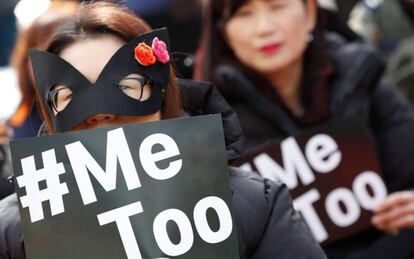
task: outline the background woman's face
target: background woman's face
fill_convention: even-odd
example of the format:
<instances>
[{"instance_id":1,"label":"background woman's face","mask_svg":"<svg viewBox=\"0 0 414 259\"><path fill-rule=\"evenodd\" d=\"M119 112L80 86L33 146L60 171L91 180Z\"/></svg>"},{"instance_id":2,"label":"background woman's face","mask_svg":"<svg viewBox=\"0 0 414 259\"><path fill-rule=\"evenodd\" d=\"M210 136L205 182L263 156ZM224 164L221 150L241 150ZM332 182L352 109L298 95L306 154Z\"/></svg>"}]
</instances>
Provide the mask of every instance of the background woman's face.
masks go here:
<instances>
[{"instance_id":1,"label":"background woman's face","mask_svg":"<svg viewBox=\"0 0 414 259\"><path fill-rule=\"evenodd\" d=\"M95 83L99 75L107 63L115 53L119 49L125 44L121 39L111 35L106 35L95 38L82 40L70 45L61 52L60 57L68 62L88 79L91 83ZM131 123L146 122L160 120L160 111L153 114L142 116L132 116L108 114L97 114L90 117L74 128L71 131L118 125ZM142 101L148 99L151 94L151 87L148 85L141 85L143 76L139 74L132 74L127 76L119 82L119 89L127 95L136 99L141 98ZM69 89L62 89L56 98L58 109L64 109L71 99L71 93ZM57 85L54 89L64 88L64 86Z\"/></svg>"},{"instance_id":2,"label":"background woman's face","mask_svg":"<svg viewBox=\"0 0 414 259\"><path fill-rule=\"evenodd\" d=\"M306 49L308 36L313 29L315 24L316 14L315 3L311 0L304 2L301 0L250 0L236 11L226 24L225 31L227 42L240 62L257 71L264 74L270 74L286 68L300 59Z\"/></svg>"}]
</instances>

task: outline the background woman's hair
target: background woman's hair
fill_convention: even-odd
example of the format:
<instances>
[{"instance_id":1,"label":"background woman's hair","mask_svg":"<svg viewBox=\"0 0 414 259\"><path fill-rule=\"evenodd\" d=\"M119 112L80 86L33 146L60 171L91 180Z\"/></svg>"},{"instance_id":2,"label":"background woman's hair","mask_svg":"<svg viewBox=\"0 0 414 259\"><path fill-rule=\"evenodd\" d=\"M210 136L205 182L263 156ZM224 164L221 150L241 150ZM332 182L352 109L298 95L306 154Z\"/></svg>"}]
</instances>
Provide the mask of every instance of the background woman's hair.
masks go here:
<instances>
[{"instance_id":1,"label":"background woman's hair","mask_svg":"<svg viewBox=\"0 0 414 259\"><path fill-rule=\"evenodd\" d=\"M49 40L58 26L59 26L72 15L74 15L79 6L76 2L57 2L59 1L53 3L49 10L40 16L26 29L20 32L12 54L11 62L17 73L18 84L22 98L17 113L12 118L11 122L13 126L19 126L26 118L29 114L35 99L35 88L30 69L28 53L30 48L45 50Z\"/></svg>"},{"instance_id":2,"label":"background woman's hair","mask_svg":"<svg viewBox=\"0 0 414 259\"><path fill-rule=\"evenodd\" d=\"M102 35L111 34L127 42L142 34L152 30L150 26L127 9L121 6L107 2L97 2L95 3L83 4L74 18L66 22L60 27L52 38L46 51L59 55L63 49L76 42L85 39L97 37ZM171 65L170 82L166 89L161 109L161 117L164 119L179 117L181 113L180 108L180 98L178 86L175 77L172 66ZM42 113L49 129L53 133L53 128L50 116L44 105L38 97Z\"/></svg>"},{"instance_id":3,"label":"background woman's hair","mask_svg":"<svg viewBox=\"0 0 414 259\"><path fill-rule=\"evenodd\" d=\"M205 7L202 35L196 61L194 78L200 80L208 81L212 82L218 86L221 91L224 88L215 77L215 70L219 64L228 64L237 68L245 74L254 84L258 91L273 101L281 99L274 92L270 82L257 72L240 63L226 42L225 37L225 26L228 21L240 7L247 3L250 0L207 0ZM328 115L326 82L332 70L326 50L324 35L325 21L323 13L318 9L318 16L317 23L313 32L313 41L309 43L308 47L304 55L302 85L302 98L305 109L308 111L303 123L311 123L325 119ZM302 0L305 5L307 1L314 1L312 0Z\"/></svg>"}]
</instances>

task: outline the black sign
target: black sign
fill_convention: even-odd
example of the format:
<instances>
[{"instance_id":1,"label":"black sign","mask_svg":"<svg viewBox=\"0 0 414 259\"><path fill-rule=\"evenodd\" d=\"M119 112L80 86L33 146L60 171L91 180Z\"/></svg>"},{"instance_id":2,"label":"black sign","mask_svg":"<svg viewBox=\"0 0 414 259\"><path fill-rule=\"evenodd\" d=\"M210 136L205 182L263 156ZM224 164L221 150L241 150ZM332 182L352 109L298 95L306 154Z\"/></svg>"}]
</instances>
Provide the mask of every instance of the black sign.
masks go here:
<instances>
[{"instance_id":1,"label":"black sign","mask_svg":"<svg viewBox=\"0 0 414 259\"><path fill-rule=\"evenodd\" d=\"M294 199L294 206L300 212L318 241L325 244L347 237L371 227L371 212L387 195L386 187L379 173L380 169L368 130L357 119L348 119L330 123L321 127L310 130L297 136L267 145L256 150L233 164L249 170L255 170L264 177L277 181L282 181L288 186Z\"/></svg>"},{"instance_id":2,"label":"black sign","mask_svg":"<svg viewBox=\"0 0 414 259\"><path fill-rule=\"evenodd\" d=\"M135 258L238 258L237 240L229 202L231 197L221 117L216 115L155 122L151 123L89 130L11 142L12 155L27 255L29 259L66 258Z\"/></svg>"}]
</instances>

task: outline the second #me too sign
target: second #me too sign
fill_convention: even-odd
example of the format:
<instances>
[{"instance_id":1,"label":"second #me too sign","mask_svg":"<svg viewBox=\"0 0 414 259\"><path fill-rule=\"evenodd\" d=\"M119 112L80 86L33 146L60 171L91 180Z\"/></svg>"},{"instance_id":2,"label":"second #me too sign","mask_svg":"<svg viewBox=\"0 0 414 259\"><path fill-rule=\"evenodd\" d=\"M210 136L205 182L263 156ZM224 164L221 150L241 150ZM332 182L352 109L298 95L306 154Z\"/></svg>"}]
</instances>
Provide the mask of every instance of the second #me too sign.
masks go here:
<instances>
[{"instance_id":1,"label":"second #me too sign","mask_svg":"<svg viewBox=\"0 0 414 259\"><path fill-rule=\"evenodd\" d=\"M154 122L152 123L90 130L11 142L11 149L27 255L29 259L66 258L157 258L164 257L187 258L238 258L238 249L230 203L231 197L223 132L219 115Z\"/></svg>"},{"instance_id":2,"label":"second #me too sign","mask_svg":"<svg viewBox=\"0 0 414 259\"><path fill-rule=\"evenodd\" d=\"M302 215L317 240L323 244L327 244L353 235L371 227L371 212L387 195L386 187L382 179L378 162L368 129L357 118L347 118L337 120L317 128L311 129L297 136L291 137L278 142L272 143L253 151L248 155L235 162L234 165L249 170L255 170L264 177L277 181L282 181L288 186L293 197L294 206Z\"/></svg>"}]
</instances>

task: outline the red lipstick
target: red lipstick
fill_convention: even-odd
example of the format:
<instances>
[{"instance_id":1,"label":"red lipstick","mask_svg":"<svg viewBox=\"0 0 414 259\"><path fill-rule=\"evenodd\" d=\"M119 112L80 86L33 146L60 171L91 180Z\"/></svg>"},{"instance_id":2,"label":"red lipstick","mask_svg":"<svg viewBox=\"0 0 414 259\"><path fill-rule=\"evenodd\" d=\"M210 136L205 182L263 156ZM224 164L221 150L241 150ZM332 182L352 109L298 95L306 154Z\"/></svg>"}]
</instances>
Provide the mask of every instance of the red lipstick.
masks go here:
<instances>
[{"instance_id":1,"label":"red lipstick","mask_svg":"<svg viewBox=\"0 0 414 259\"><path fill-rule=\"evenodd\" d=\"M268 55L276 53L282 46L282 44L280 43L276 43L272 44L266 45L260 48L260 51L264 54Z\"/></svg>"}]
</instances>

